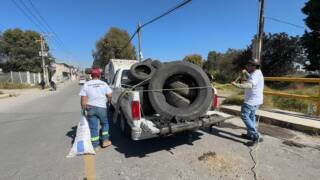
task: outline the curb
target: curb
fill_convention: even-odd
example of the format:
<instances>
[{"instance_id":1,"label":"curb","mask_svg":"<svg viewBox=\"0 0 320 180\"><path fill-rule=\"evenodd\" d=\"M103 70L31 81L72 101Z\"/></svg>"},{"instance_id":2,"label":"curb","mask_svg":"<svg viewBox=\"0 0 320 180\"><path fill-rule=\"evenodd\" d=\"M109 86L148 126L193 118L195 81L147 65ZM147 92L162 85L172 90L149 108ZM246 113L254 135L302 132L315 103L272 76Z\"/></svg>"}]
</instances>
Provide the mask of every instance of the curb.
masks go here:
<instances>
[{"instance_id":1,"label":"curb","mask_svg":"<svg viewBox=\"0 0 320 180\"><path fill-rule=\"evenodd\" d=\"M10 97L10 94L0 94L0 99L2 99Z\"/></svg>"},{"instance_id":2,"label":"curb","mask_svg":"<svg viewBox=\"0 0 320 180\"><path fill-rule=\"evenodd\" d=\"M282 119L279 118L279 119L265 115L262 115L262 114L258 112L262 110L260 110L257 112L257 116L260 116L260 122L277 126L281 127L298 131L306 133L312 135L319 135L320 133L320 125L314 125L316 126L301 124L303 123L296 123L292 122ZM234 115L239 116L240 114L240 110L229 107L221 106L220 109L220 111ZM314 121L314 123L316 123L320 124L320 122L313 120L306 120L302 118L299 119L311 122ZM290 116L286 116L289 118L290 118Z\"/></svg>"}]
</instances>

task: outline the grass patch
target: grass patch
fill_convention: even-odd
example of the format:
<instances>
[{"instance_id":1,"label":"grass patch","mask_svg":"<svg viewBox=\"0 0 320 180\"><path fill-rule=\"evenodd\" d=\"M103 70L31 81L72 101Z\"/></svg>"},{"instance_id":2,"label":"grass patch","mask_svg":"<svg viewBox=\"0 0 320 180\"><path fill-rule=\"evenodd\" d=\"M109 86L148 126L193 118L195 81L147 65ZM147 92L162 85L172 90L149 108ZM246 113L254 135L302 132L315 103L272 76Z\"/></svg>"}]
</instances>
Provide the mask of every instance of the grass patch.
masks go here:
<instances>
[{"instance_id":1,"label":"grass patch","mask_svg":"<svg viewBox=\"0 0 320 180\"><path fill-rule=\"evenodd\" d=\"M313 107L314 106L312 101L282 97L278 96L264 96L264 103L262 107L285 110L304 113L312 115L313 114L315 114ZM243 103L244 97L243 93L244 91L235 87L234 87L230 84L215 84L217 89L225 93L231 94L222 102L222 104L231 105L242 105ZM290 87L290 89L282 89L284 90L275 89L265 86L265 91L279 92L283 93L296 94L302 95L317 96L319 92L319 86L298 86Z\"/></svg>"},{"instance_id":2,"label":"grass patch","mask_svg":"<svg viewBox=\"0 0 320 180\"><path fill-rule=\"evenodd\" d=\"M244 100L244 99L243 95L234 95L227 97L222 103L222 104L229 105L242 105Z\"/></svg>"},{"instance_id":3,"label":"grass patch","mask_svg":"<svg viewBox=\"0 0 320 180\"><path fill-rule=\"evenodd\" d=\"M226 84L214 83L214 87L219 91L217 92L222 91L226 93L234 95L235 94L239 94L243 92L244 91L236 87L231 84Z\"/></svg>"},{"instance_id":4,"label":"grass patch","mask_svg":"<svg viewBox=\"0 0 320 180\"><path fill-rule=\"evenodd\" d=\"M33 88L35 87L27 84L14 83L8 82L0 82L0 89L24 89L29 88Z\"/></svg>"},{"instance_id":5,"label":"grass patch","mask_svg":"<svg viewBox=\"0 0 320 180\"><path fill-rule=\"evenodd\" d=\"M273 103L274 105L272 106L280 109L292 111L305 113L309 113L308 110L311 102L309 101L297 99L287 98L282 97L278 97L274 96L273 98L272 96Z\"/></svg>"}]
</instances>

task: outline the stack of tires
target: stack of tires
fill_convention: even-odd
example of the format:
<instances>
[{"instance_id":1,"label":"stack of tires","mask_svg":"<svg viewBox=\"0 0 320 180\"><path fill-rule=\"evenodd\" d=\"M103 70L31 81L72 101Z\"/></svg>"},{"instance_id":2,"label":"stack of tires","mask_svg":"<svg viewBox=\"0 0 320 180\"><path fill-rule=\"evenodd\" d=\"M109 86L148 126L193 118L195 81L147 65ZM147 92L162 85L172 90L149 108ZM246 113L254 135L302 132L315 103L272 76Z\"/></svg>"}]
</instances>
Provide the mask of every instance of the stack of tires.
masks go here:
<instances>
[{"instance_id":1,"label":"stack of tires","mask_svg":"<svg viewBox=\"0 0 320 180\"><path fill-rule=\"evenodd\" d=\"M142 84L135 90L140 90L140 98L144 102L141 102L142 112L145 115L157 113L164 120L177 122L194 120L205 114L210 107L213 99L212 94L213 96L211 85L208 77L204 71L199 66L186 62L179 61L166 63L162 63L157 60L147 60L143 62L135 64L130 68L129 79L137 84Z\"/></svg>"}]
</instances>

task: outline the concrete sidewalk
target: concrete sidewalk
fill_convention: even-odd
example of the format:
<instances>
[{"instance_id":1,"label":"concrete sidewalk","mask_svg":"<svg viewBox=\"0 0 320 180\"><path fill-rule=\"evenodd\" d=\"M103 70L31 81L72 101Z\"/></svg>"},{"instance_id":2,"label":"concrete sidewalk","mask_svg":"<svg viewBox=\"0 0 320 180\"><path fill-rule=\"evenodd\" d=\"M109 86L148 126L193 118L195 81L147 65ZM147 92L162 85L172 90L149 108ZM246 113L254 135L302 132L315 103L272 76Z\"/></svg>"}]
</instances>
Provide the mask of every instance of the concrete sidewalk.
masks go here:
<instances>
[{"instance_id":1,"label":"concrete sidewalk","mask_svg":"<svg viewBox=\"0 0 320 180\"><path fill-rule=\"evenodd\" d=\"M296 130L304 132L309 134L318 135L320 134L320 118L311 118L300 116L296 116L288 114L280 113L276 112L272 112L264 110L258 110L257 113L258 119L260 115L260 122L264 122L264 123L276 125L282 127ZM241 108L240 106L230 105L224 105L220 107L220 111L235 115L240 115Z\"/></svg>"}]
</instances>

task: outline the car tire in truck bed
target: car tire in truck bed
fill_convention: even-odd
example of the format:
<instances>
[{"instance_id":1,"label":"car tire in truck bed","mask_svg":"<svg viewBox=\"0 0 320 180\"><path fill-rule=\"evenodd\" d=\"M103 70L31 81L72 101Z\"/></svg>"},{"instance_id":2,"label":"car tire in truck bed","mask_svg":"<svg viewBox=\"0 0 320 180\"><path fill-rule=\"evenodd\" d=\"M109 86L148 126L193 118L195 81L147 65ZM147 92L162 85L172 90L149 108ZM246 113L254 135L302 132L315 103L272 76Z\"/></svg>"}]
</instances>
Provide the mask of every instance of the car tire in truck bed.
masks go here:
<instances>
[{"instance_id":1,"label":"car tire in truck bed","mask_svg":"<svg viewBox=\"0 0 320 180\"><path fill-rule=\"evenodd\" d=\"M151 63L151 64L154 68L159 69L163 64L158 60L153 60Z\"/></svg>"},{"instance_id":2,"label":"car tire in truck bed","mask_svg":"<svg viewBox=\"0 0 320 180\"><path fill-rule=\"evenodd\" d=\"M152 77L156 70L155 69L151 64L152 63L146 62L142 62L144 63L137 63L133 65L132 66L129 71L129 75L128 73L130 79L137 82L140 82Z\"/></svg>"},{"instance_id":3,"label":"car tire in truck bed","mask_svg":"<svg viewBox=\"0 0 320 180\"><path fill-rule=\"evenodd\" d=\"M148 96L151 104L156 112L163 118L169 120L191 120L196 119L200 117L206 113L211 104L212 96L212 90L209 79L203 70L198 66L187 62L183 62L174 62L163 64L161 68L157 70L157 71L152 78L149 83L148 91ZM202 87L196 90L196 94L194 98L188 97L190 98L185 97L190 101L190 104L186 106L178 107L173 103L167 100L168 96L165 90L161 90L168 86L172 81L172 79L176 79L177 77L188 81L188 87Z\"/></svg>"}]
</instances>

